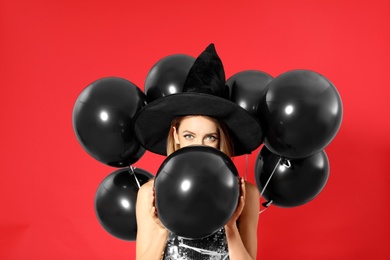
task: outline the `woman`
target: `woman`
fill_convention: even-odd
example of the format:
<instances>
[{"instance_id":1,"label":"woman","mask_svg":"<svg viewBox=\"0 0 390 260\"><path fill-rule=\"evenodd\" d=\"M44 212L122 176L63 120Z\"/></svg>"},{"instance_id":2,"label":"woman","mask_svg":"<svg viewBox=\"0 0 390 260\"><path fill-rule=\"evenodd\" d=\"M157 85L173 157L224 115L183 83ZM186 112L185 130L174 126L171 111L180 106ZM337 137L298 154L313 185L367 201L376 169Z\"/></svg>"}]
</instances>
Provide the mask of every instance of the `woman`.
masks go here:
<instances>
[{"instance_id":1,"label":"woman","mask_svg":"<svg viewBox=\"0 0 390 260\"><path fill-rule=\"evenodd\" d=\"M214 46L210 45L196 60L189 73L182 92L161 98L149 104L135 118L135 132L142 145L150 151L160 154L168 155L180 148L191 145L207 145L220 150L230 156L249 153L258 147L261 142L261 130L258 122L245 111L235 104L227 99L228 93L222 63L215 51ZM188 241L174 236L163 226L158 217L154 202L154 180L143 185L139 190L136 209L138 230L137 235L136 255L138 260L169 259L256 259L257 245L257 227L259 207L259 193L255 186L241 179L241 195L239 203L235 212L224 228L207 238L197 241Z\"/></svg>"}]
</instances>

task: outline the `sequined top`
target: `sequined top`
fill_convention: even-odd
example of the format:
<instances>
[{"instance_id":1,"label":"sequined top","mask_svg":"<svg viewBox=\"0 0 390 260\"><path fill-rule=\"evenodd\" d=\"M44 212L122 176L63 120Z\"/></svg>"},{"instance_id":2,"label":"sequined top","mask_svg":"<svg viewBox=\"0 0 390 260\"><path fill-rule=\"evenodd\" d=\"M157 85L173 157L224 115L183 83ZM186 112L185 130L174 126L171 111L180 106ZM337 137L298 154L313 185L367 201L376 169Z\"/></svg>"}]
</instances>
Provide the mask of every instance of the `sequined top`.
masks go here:
<instances>
[{"instance_id":1,"label":"sequined top","mask_svg":"<svg viewBox=\"0 0 390 260\"><path fill-rule=\"evenodd\" d=\"M169 232L169 235L166 246L163 259L166 260L225 260L229 259L228 249L226 236L224 228L222 228L212 235L202 239L189 240L175 235Z\"/></svg>"}]
</instances>

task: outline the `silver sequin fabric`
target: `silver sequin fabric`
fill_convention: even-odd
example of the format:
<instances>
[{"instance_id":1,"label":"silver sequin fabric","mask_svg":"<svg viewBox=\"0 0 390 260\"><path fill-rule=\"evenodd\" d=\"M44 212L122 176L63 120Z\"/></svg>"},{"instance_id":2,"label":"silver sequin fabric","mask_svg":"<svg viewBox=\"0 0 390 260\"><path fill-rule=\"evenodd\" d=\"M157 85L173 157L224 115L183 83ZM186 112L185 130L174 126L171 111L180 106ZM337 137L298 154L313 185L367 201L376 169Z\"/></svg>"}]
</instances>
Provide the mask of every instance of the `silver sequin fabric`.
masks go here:
<instances>
[{"instance_id":1,"label":"silver sequin fabric","mask_svg":"<svg viewBox=\"0 0 390 260\"><path fill-rule=\"evenodd\" d=\"M224 227L215 233L205 238L192 240L187 239L175 236L174 234L170 233L168 238L166 247L163 259L166 260L225 260L229 259L227 242Z\"/></svg>"}]
</instances>

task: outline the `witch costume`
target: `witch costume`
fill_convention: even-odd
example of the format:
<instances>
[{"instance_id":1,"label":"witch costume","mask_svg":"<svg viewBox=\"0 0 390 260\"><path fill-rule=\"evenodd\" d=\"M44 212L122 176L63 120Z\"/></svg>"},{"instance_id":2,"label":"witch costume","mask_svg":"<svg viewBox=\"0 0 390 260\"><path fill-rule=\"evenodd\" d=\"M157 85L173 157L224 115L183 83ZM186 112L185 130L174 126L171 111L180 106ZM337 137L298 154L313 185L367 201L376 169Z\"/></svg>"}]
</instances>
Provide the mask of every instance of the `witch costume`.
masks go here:
<instances>
[{"instance_id":1,"label":"witch costume","mask_svg":"<svg viewBox=\"0 0 390 260\"><path fill-rule=\"evenodd\" d=\"M148 104L135 116L134 130L137 137L143 147L152 152L162 155L167 155L167 140L172 120L178 117L192 115L208 116L216 119L227 127L229 134L233 141L234 156L249 154L261 145L262 132L258 121L245 110L233 102L229 100L229 89L225 82L225 75L222 63L215 50L214 44L210 44L199 56L195 61L188 74L182 92L162 97ZM163 259L167 260L176 259L194 260L229 259L227 240L224 227L206 238L198 239L187 239L169 233Z\"/></svg>"}]
</instances>

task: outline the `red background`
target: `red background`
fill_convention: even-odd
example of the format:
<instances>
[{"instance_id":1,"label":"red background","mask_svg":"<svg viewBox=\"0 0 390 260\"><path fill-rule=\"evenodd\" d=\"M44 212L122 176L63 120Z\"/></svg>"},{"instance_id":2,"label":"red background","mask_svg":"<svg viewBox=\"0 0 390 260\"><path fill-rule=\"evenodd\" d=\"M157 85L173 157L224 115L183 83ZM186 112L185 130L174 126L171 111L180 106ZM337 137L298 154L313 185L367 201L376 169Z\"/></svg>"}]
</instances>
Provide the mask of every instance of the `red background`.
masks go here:
<instances>
[{"instance_id":1,"label":"red background","mask_svg":"<svg viewBox=\"0 0 390 260\"><path fill-rule=\"evenodd\" d=\"M309 203L296 208L280 208L273 206L260 215L258 233L258 259L389 259L390 217L389 137L390 123L388 112L390 72L390 2L386 0L357 0L353 1L327 0L285 0L263 1L202 0L192 1L167 0L158 2L120 0L100 1L0 0L0 123L1 150L0 215L0 259L135 259L135 242L126 242L113 237L101 227L95 215L93 206L95 191L103 178L116 169L103 165L88 155L77 141L72 128L72 111L76 98L86 86L97 79L108 76L123 77L133 82L142 89L146 75L154 63L167 55L182 53L197 56L210 42L214 42L225 66L227 77L244 70L257 69L275 76L292 69L309 69L322 74L334 83L341 95L344 108L343 123L337 136L326 149L331 167L330 178L322 193ZM134 165L155 173L163 158L147 153ZM249 180L253 182L253 170L258 150L249 156ZM236 165L242 175L245 171L245 157L235 158Z\"/></svg>"}]
</instances>

